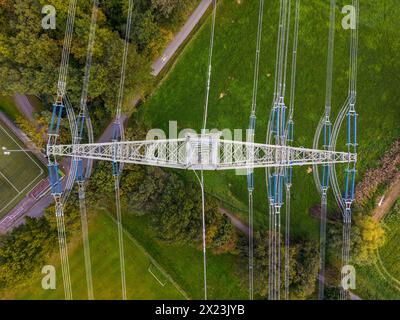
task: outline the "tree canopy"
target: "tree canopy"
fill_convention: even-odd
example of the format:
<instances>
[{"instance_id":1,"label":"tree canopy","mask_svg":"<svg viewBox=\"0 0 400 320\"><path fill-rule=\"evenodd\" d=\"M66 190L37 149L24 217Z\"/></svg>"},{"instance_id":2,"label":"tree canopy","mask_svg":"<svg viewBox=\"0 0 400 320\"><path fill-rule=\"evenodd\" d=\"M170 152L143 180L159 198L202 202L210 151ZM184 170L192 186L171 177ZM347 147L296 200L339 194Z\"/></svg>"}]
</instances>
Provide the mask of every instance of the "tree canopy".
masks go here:
<instances>
[{"instance_id":1,"label":"tree canopy","mask_svg":"<svg viewBox=\"0 0 400 320\"><path fill-rule=\"evenodd\" d=\"M55 95L69 3L68 1L54 0L1 0L0 11L0 91L5 95L11 95L16 93L36 95ZM162 1L149 1L135 0L133 23L130 49L128 57L125 85L125 104L134 97L140 97L147 93L152 85L150 65L153 57L159 53L165 42L161 29L171 29L175 16L181 15L189 0ZM100 1L89 91L89 102L100 98L108 109L112 110L116 107L126 25L127 0L114 0L112 1ZM73 36L67 85L67 90L72 102L79 102L82 85L91 17L92 2L78 1ZM44 30L41 24L43 17L41 10L44 5L53 5L56 10L56 30Z\"/></svg>"}]
</instances>

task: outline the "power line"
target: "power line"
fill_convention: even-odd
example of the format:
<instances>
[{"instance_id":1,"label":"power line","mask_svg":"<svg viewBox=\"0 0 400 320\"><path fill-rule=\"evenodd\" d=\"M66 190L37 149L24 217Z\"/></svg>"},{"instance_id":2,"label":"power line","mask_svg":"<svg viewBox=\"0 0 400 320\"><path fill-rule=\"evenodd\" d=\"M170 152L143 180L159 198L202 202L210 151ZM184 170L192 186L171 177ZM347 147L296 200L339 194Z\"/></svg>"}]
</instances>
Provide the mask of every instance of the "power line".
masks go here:
<instances>
[{"instance_id":1,"label":"power line","mask_svg":"<svg viewBox=\"0 0 400 320\"><path fill-rule=\"evenodd\" d=\"M264 0L259 0L259 9L257 33L256 49L253 84L252 103L249 121L248 138L248 142L254 143L256 123L256 114L257 100L259 76L262 31L264 8ZM253 198L254 182L254 170L249 169L247 173L248 175L248 200L249 212L248 217L249 223L249 234L248 238L249 248L249 261L248 265L249 273L249 299L253 301L254 293L254 222L254 202Z\"/></svg>"},{"instance_id":2,"label":"power line","mask_svg":"<svg viewBox=\"0 0 400 320\"><path fill-rule=\"evenodd\" d=\"M124 141L124 130L123 123L121 123L122 107L125 86L126 70L128 56L133 10L133 0L129 0L125 38L122 58L120 79L117 104L116 113L113 129L113 142ZM124 166L114 158L113 165L114 188L115 192L115 200L118 232L119 250L121 277L122 299L127 300L126 283L125 260L124 253L123 230L120 197L120 177ZM115 158L117 154L117 151L114 147L113 153Z\"/></svg>"}]
</instances>

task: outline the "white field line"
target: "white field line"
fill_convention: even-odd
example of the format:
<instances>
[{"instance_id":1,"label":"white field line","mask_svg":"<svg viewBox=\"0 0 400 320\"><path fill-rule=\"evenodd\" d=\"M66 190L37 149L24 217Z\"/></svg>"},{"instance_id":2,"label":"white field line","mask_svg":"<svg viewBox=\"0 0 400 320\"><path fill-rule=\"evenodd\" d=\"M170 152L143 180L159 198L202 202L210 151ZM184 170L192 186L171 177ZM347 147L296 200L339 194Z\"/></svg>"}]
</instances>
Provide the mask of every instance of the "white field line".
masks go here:
<instances>
[{"instance_id":1,"label":"white field line","mask_svg":"<svg viewBox=\"0 0 400 320\"><path fill-rule=\"evenodd\" d=\"M152 276L156 279L159 284L163 287L166 285L166 282L164 283L161 282L157 277L151 270L150 266L149 265L148 270Z\"/></svg>"},{"instance_id":2,"label":"white field line","mask_svg":"<svg viewBox=\"0 0 400 320\"><path fill-rule=\"evenodd\" d=\"M190 297L188 295L163 268L158 263L150 254L139 242L139 241L134 238L124 227L123 230L124 234L128 239L128 240L136 246L150 261L164 276L176 289L186 300L190 300ZM100 208L104 210L106 215L115 223L117 223L116 219L108 212L106 208Z\"/></svg>"},{"instance_id":3,"label":"white field line","mask_svg":"<svg viewBox=\"0 0 400 320\"><path fill-rule=\"evenodd\" d=\"M11 200L0 210L0 213L4 211L13 201L23 193L26 188L27 188L39 178L42 176L40 175L39 175L28 185L20 192ZM41 181L41 180L37 182L30 190L25 193L27 193L31 192ZM7 217L0 221L0 226L3 222ZM11 220L12 220L16 217L13 216Z\"/></svg>"},{"instance_id":4,"label":"white field line","mask_svg":"<svg viewBox=\"0 0 400 320\"><path fill-rule=\"evenodd\" d=\"M0 211L0 213L4 211L16 198L20 195L20 193L16 193L18 194L8 202ZM2 220L0 223L0 225L2 221L3 222Z\"/></svg>"},{"instance_id":5,"label":"white field line","mask_svg":"<svg viewBox=\"0 0 400 320\"><path fill-rule=\"evenodd\" d=\"M34 183L42 176L44 172L43 170L38 164L21 146L4 128L0 123L0 127L11 140L17 145L19 149L23 151L30 160L39 168L40 172L34 179L21 190L19 191L4 174L0 171L0 173L9 183L17 192L18 194L3 207L0 211L0 213L4 211L6 208L10 206L10 204L28 188ZM39 183L40 181L28 191L29 192L35 188Z\"/></svg>"},{"instance_id":6,"label":"white field line","mask_svg":"<svg viewBox=\"0 0 400 320\"><path fill-rule=\"evenodd\" d=\"M26 152L24 148L22 148L20 144L5 130L1 124L0 123L0 128L5 132L8 137L9 135L9 137L26 155L39 169L42 175L43 171L42 169L35 160Z\"/></svg>"},{"instance_id":7,"label":"white field line","mask_svg":"<svg viewBox=\"0 0 400 320\"><path fill-rule=\"evenodd\" d=\"M17 193L21 193L8 178L0 171L0 175L10 184Z\"/></svg>"}]
</instances>

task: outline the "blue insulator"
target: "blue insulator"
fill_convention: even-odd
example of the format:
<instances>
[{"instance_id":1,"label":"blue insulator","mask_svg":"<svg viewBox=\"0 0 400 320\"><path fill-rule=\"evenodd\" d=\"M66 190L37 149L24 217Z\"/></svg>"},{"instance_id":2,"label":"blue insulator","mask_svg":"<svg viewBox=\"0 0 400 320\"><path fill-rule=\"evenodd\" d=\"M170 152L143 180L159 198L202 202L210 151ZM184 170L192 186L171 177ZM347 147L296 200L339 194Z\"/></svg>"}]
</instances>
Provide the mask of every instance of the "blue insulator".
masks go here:
<instances>
[{"instance_id":1,"label":"blue insulator","mask_svg":"<svg viewBox=\"0 0 400 320\"><path fill-rule=\"evenodd\" d=\"M119 141L120 139L120 125L116 123L114 123L113 127L112 140L115 141Z\"/></svg>"},{"instance_id":2,"label":"blue insulator","mask_svg":"<svg viewBox=\"0 0 400 320\"><path fill-rule=\"evenodd\" d=\"M345 194L344 196L345 200L348 200L349 192L349 169L346 169L346 173L345 188Z\"/></svg>"},{"instance_id":3,"label":"blue insulator","mask_svg":"<svg viewBox=\"0 0 400 320\"><path fill-rule=\"evenodd\" d=\"M288 135L288 141L293 141L294 135L293 131L294 129L294 125L293 121L289 121L288 126L288 132L287 137Z\"/></svg>"},{"instance_id":4,"label":"blue insulator","mask_svg":"<svg viewBox=\"0 0 400 320\"><path fill-rule=\"evenodd\" d=\"M331 125L329 122L325 122L324 125L324 146L326 147L330 145Z\"/></svg>"},{"instance_id":5,"label":"blue insulator","mask_svg":"<svg viewBox=\"0 0 400 320\"><path fill-rule=\"evenodd\" d=\"M292 174L293 168L291 167L287 167L286 169L286 173L285 177L286 179L286 183L287 185L291 185L292 183Z\"/></svg>"},{"instance_id":6,"label":"blue insulator","mask_svg":"<svg viewBox=\"0 0 400 320\"><path fill-rule=\"evenodd\" d=\"M85 120L85 116L81 115L80 115L77 120L77 126L79 129L79 137L81 138L83 137L84 127Z\"/></svg>"},{"instance_id":7,"label":"blue insulator","mask_svg":"<svg viewBox=\"0 0 400 320\"><path fill-rule=\"evenodd\" d=\"M291 125L291 141L294 141L294 122L292 122Z\"/></svg>"},{"instance_id":8,"label":"blue insulator","mask_svg":"<svg viewBox=\"0 0 400 320\"><path fill-rule=\"evenodd\" d=\"M324 165L322 169L322 180L321 185L323 189L327 189L329 186L330 173L330 169L329 165Z\"/></svg>"},{"instance_id":9,"label":"blue insulator","mask_svg":"<svg viewBox=\"0 0 400 320\"><path fill-rule=\"evenodd\" d=\"M276 117L276 135L278 136L280 132L280 109L278 108L277 107L276 114L277 112Z\"/></svg>"},{"instance_id":10,"label":"blue insulator","mask_svg":"<svg viewBox=\"0 0 400 320\"><path fill-rule=\"evenodd\" d=\"M351 143L351 115L349 112L347 115L347 145L350 145Z\"/></svg>"},{"instance_id":11,"label":"blue insulator","mask_svg":"<svg viewBox=\"0 0 400 320\"><path fill-rule=\"evenodd\" d=\"M64 105L60 104L57 106L59 107L58 112L57 123L56 128L56 132L55 132L58 136L59 132L59 129L62 115L63 107L63 106Z\"/></svg>"},{"instance_id":12,"label":"blue insulator","mask_svg":"<svg viewBox=\"0 0 400 320\"><path fill-rule=\"evenodd\" d=\"M59 170L58 164L55 164L54 167L56 181L55 182L57 188L56 190L58 194L61 194L61 186L60 181L59 172L58 168Z\"/></svg>"},{"instance_id":13,"label":"blue insulator","mask_svg":"<svg viewBox=\"0 0 400 320\"><path fill-rule=\"evenodd\" d=\"M283 203L282 199L283 195L283 182L284 176L281 175L279 178L280 178L279 181L280 179L279 198L279 204L281 205Z\"/></svg>"},{"instance_id":14,"label":"blue insulator","mask_svg":"<svg viewBox=\"0 0 400 320\"><path fill-rule=\"evenodd\" d=\"M354 114L354 137L353 139L355 140L353 141L355 146L357 145L357 114Z\"/></svg>"},{"instance_id":15,"label":"blue insulator","mask_svg":"<svg viewBox=\"0 0 400 320\"><path fill-rule=\"evenodd\" d=\"M53 104L52 117L51 116L50 128L49 133L52 134L53 132L54 126L54 122L56 115L57 109L57 105L55 104Z\"/></svg>"},{"instance_id":16,"label":"blue insulator","mask_svg":"<svg viewBox=\"0 0 400 320\"><path fill-rule=\"evenodd\" d=\"M327 143L328 141L328 146L330 146L331 142L331 123L329 123L328 128L328 137L327 141L328 139Z\"/></svg>"},{"instance_id":17,"label":"blue insulator","mask_svg":"<svg viewBox=\"0 0 400 320\"><path fill-rule=\"evenodd\" d=\"M78 159L77 162L77 181L81 182L84 181L84 176L83 165L83 161L82 159Z\"/></svg>"},{"instance_id":18,"label":"blue insulator","mask_svg":"<svg viewBox=\"0 0 400 320\"><path fill-rule=\"evenodd\" d=\"M356 175L356 171L354 168L352 171L352 179L351 194L351 201L354 201L355 195L355 185Z\"/></svg>"},{"instance_id":19,"label":"blue insulator","mask_svg":"<svg viewBox=\"0 0 400 320\"><path fill-rule=\"evenodd\" d=\"M112 170L113 176L118 176L119 174L119 166L118 162L114 161L112 163Z\"/></svg>"},{"instance_id":20,"label":"blue insulator","mask_svg":"<svg viewBox=\"0 0 400 320\"><path fill-rule=\"evenodd\" d=\"M278 184L277 174L274 174L274 195L273 200L274 198L274 203L278 202L277 201L277 198Z\"/></svg>"},{"instance_id":21,"label":"blue insulator","mask_svg":"<svg viewBox=\"0 0 400 320\"><path fill-rule=\"evenodd\" d=\"M50 183L52 194L55 194L54 178L53 175L53 164L49 164L48 166L49 174Z\"/></svg>"},{"instance_id":22,"label":"blue insulator","mask_svg":"<svg viewBox=\"0 0 400 320\"><path fill-rule=\"evenodd\" d=\"M254 173L252 172L247 175L248 185L248 191L251 192L254 190Z\"/></svg>"},{"instance_id":23,"label":"blue insulator","mask_svg":"<svg viewBox=\"0 0 400 320\"><path fill-rule=\"evenodd\" d=\"M326 179L326 183L325 187L327 188L329 187L330 175L330 169L331 169L329 165L327 165L327 170Z\"/></svg>"},{"instance_id":24,"label":"blue insulator","mask_svg":"<svg viewBox=\"0 0 400 320\"><path fill-rule=\"evenodd\" d=\"M251 115L250 118L249 129L254 131L255 130L256 122L256 117L253 115Z\"/></svg>"}]
</instances>

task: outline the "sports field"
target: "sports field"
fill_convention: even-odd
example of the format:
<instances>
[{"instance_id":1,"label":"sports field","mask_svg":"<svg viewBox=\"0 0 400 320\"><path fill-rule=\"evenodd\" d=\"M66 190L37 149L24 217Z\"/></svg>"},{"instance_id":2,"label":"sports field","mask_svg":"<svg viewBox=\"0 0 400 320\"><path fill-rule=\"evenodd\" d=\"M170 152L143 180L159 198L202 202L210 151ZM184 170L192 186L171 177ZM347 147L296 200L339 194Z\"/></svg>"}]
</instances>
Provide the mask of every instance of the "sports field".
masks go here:
<instances>
[{"instance_id":1,"label":"sports field","mask_svg":"<svg viewBox=\"0 0 400 320\"><path fill-rule=\"evenodd\" d=\"M35 157L32 153L24 152L24 144L14 136L2 122L0 122L0 218L6 214L45 177L45 168ZM10 152L9 156L6 152Z\"/></svg>"},{"instance_id":2,"label":"sports field","mask_svg":"<svg viewBox=\"0 0 400 320\"><path fill-rule=\"evenodd\" d=\"M104 211L100 211L89 220L89 231L94 295L94 299L121 299L121 283L119 263L119 256L117 226L113 219ZM164 272L136 240L126 233L124 238L126 273L127 295L128 299L185 299L184 295L176 285L171 282L171 278ZM41 267L36 270L31 281L24 282L22 286L7 292L0 292L0 299L64 299L64 294L60 261L57 250L56 255L45 263L56 267L56 290L44 290L41 285L42 276ZM73 299L87 300L87 291L82 241L78 232L76 237L72 239L69 245L69 256Z\"/></svg>"}]
</instances>

